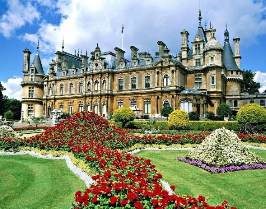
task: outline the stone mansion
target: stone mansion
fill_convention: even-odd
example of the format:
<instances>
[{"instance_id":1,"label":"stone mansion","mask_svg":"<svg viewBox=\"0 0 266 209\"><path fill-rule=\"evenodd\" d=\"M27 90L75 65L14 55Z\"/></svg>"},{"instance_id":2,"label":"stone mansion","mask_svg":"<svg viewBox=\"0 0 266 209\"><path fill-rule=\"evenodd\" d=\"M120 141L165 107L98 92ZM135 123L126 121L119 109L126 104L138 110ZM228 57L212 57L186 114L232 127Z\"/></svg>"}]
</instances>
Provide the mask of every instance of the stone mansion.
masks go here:
<instances>
[{"instance_id":1,"label":"stone mansion","mask_svg":"<svg viewBox=\"0 0 266 209\"><path fill-rule=\"evenodd\" d=\"M229 32L225 29L223 46L215 37L216 29L211 26L207 28L201 25L201 14L199 10L199 23L196 34L192 37L193 41L188 43L189 32L185 30L181 31L182 41L180 51L176 57L172 55L164 42L158 41L158 50L153 57L149 52L140 52L136 46L130 46L131 56L130 60L125 58L125 51L117 47L113 51L102 52L98 45L90 54L71 54L64 51L64 43L61 50L55 53L55 60L51 61L47 74L44 73L39 53L39 43L33 62L29 61L31 53L28 49L24 49L24 57L22 91L22 117L26 119L34 117L49 117L54 109L71 114L81 111L92 111L104 117L110 117L115 110L123 106L131 107L138 117L158 117L163 106L169 106L189 112L193 111L197 112L203 117L208 110L215 113L218 105L222 103L227 103L236 111L245 103L256 102L265 107L266 94L249 95L241 94L240 85L242 79L242 72L240 68L240 62L241 58L239 48L240 38L233 38L234 53L230 45Z\"/></svg>"}]
</instances>

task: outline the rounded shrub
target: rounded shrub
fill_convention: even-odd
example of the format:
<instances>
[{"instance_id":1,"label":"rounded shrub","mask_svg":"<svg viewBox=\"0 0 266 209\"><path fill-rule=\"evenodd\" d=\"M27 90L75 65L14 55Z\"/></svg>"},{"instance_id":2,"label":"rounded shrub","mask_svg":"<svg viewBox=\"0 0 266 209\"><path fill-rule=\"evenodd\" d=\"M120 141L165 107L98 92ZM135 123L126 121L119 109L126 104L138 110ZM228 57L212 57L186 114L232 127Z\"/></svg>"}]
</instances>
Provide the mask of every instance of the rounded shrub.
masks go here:
<instances>
[{"instance_id":1,"label":"rounded shrub","mask_svg":"<svg viewBox=\"0 0 266 209\"><path fill-rule=\"evenodd\" d=\"M217 115L221 117L229 116L232 115L232 111L229 105L224 103L221 103L217 108Z\"/></svg>"},{"instance_id":2,"label":"rounded shrub","mask_svg":"<svg viewBox=\"0 0 266 209\"><path fill-rule=\"evenodd\" d=\"M207 111L205 115L206 119L213 120L215 118L215 114L213 112L209 111Z\"/></svg>"},{"instance_id":3,"label":"rounded shrub","mask_svg":"<svg viewBox=\"0 0 266 209\"><path fill-rule=\"evenodd\" d=\"M0 138L12 138L16 136L15 132L11 127L6 125L2 125L1 127L0 125Z\"/></svg>"},{"instance_id":4,"label":"rounded shrub","mask_svg":"<svg viewBox=\"0 0 266 209\"><path fill-rule=\"evenodd\" d=\"M161 110L161 115L168 118L170 113L174 112L173 111L173 108L170 106L164 106Z\"/></svg>"},{"instance_id":5,"label":"rounded shrub","mask_svg":"<svg viewBox=\"0 0 266 209\"><path fill-rule=\"evenodd\" d=\"M9 110L5 112L4 115L5 118L11 120L9 119L13 119L14 115L14 113L10 110Z\"/></svg>"},{"instance_id":6,"label":"rounded shrub","mask_svg":"<svg viewBox=\"0 0 266 209\"><path fill-rule=\"evenodd\" d=\"M188 126L189 122L189 117L187 113L185 111L181 110L176 110L172 112L169 116L169 121L168 119L169 126L170 128L177 129L183 129Z\"/></svg>"},{"instance_id":7,"label":"rounded shrub","mask_svg":"<svg viewBox=\"0 0 266 209\"><path fill-rule=\"evenodd\" d=\"M189 112L188 116L189 114L189 120L196 121L198 121L200 119L200 115L196 112Z\"/></svg>"},{"instance_id":8,"label":"rounded shrub","mask_svg":"<svg viewBox=\"0 0 266 209\"><path fill-rule=\"evenodd\" d=\"M133 121L135 117L134 111L127 107L122 107L114 111L113 116L113 117L116 122L122 122L122 127L125 127L125 124L130 121Z\"/></svg>"},{"instance_id":9,"label":"rounded shrub","mask_svg":"<svg viewBox=\"0 0 266 209\"><path fill-rule=\"evenodd\" d=\"M262 123L266 122L266 110L258 104L252 103L254 104L247 104L241 107L238 112L237 115L237 121L240 123L249 123L251 124Z\"/></svg>"}]
</instances>

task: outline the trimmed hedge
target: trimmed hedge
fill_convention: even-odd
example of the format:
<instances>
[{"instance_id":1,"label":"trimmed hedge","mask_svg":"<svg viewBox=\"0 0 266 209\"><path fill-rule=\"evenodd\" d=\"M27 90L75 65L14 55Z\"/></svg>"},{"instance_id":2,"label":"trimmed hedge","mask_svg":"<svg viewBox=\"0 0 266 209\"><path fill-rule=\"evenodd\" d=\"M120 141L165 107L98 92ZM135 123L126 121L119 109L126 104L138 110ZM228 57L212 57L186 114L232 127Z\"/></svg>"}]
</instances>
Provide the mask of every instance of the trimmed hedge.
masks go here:
<instances>
[{"instance_id":1,"label":"trimmed hedge","mask_svg":"<svg viewBox=\"0 0 266 209\"><path fill-rule=\"evenodd\" d=\"M237 121L189 121L189 124L187 128L188 130L203 131L211 131L215 130L219 128L225 127L226 129L233 130L238 132L240 130L241 126ZM126 128L131 129L144 129L142 130L150 129L165 130L169 130L169 128L168 121L155 121L154 125L151 127L150 123L152 123L148 120L137 120L129 122L126 124ZM259 130L266 130L266 124L262 124L264 125L260 125ZM109 122L119 127L121 127L121 125L113 121Z\"/></svg>"}]
</instances>

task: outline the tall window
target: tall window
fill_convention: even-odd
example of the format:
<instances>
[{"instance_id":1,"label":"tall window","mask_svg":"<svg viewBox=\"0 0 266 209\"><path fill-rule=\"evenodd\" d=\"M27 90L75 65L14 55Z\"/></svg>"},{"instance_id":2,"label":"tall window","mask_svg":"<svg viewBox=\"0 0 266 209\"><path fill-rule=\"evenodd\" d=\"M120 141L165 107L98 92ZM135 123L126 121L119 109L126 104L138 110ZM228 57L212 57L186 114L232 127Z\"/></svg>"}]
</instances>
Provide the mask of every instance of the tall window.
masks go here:
<instances>
[{"instance_id":1,"label":"tall window","mask_svg":"<svg viewBox=\"0 0 266 209\"><path fill-rule=\"evenodd\" d=\"M196 54L200 54L200 44L196 44L195 47L195 52Z\"/></svg>"},{"instance_id":2,"label":"tall window","mask_svg":"<svg viewBox=\"0 0 266 209\"><path fill-rule=\"evenodd\" d=\"M123 107L123 101L119 100L117 103L117 107L119 108Z\"/></svg>"},{"instance_id":3,"label":"tall window","mask_svg":"<svg viewBox=\"0 0 266 209\"><path fill-rule=\"evenodd\" d=\"M196 59L196 67L200 67L201 65L200 59Z\"/></svg>"},{"instance_id":4,"label":"tall window","mask_svg":"<svg viewBox=\"0 0 266 209\"><path fill-rule=\"evenodd\" d=\"M83 111L83 104L81 103L79 103L78 111L81 112Z\"/></svg>"},{"instance_id":5,"label":"tall window","mask_svg":"<svg viewBox=\"0 0 266 209\"><path fill-rule=\"evenodd\" d=\"M28 94L29 98L33 98L34 96L34 87L29 87L29 91Z\"/></svg>"},{"instance_id":6,"label":"tall window","mask_svg":"<svg viewBox=\"0 0 266 209\"><path fill-rule=\"evenodd\" d=\"M136 89L136 77L132 77L131 80L131 89Z\"/></svg>"},{"instance_id":7,"label":"tall window","mask_svg":"<svg viewBox=\"0 0 266 209\"><path fill-rule=\"evenodd\" d=\"M233 103L231 99L230 101L229 99L228 104L230 107L233 107Z\"/></svg>"},{"instance_id":8,"label":"tall window","mask_svg":"<svg viewBox=\"0 0 266 209\"><path fill-rule=\"evenodd\" d=\"M95 103L94 104L94 113L99 114L99 106L97 102Z\"/></svg>"},{"instance_id":9,"label":"tall window","mask_svg":"<svg viewBox=\"0 0 266 209\"><path fill-rule=\"evenodd\" d=\"M211 56L210 59L210 64L214 64L214 56Z\"/></svg>"},{"instance_id":10,"label":"tall window","mask_svg":"<svg viewBox=\"0 0 266 209\"><path fill-rule=\"evenodd\" d=\"M102 83L102 88L105 92L107 89L107 87L106 80L103 80Z\"/></svg>"},{"instance_id":11,"label":"tall window","mask_svg":"<svg viewBox=\"0 0 266 209\"><path fill-rule=\"evenodd\" d=\"M99 90L99 81L97 79L94 83L94 90L97 91Z\"/></svg>"},{"instance_id":12,"label":"tall window","mask_svg":"<svg viewBox=\"0 0 266 209\"><path fill-rule=\"evenodd\" d=\"M73 114L74 113L73 108L73 104L71 103L69 103L69 114Z\"/></svg>"},{"instance_id":13,"label":"tall window","mask_svg":"<svg viewBox=\"0 0 266 209\"><path fill-rule=\"evenodd\" d=\"M51 84L48 89L48 94L51 95L53 94Z\"/></svg>"},{"instance_id":14,"label":"tall window","mask_svg":"<svg viewBox=\"0 0 266 209\"><path fill-rule=\"evenodd\" d=\"M168 74L165 74L163 78L163 82L164 86L169 86L170 85L170 81L169 76Z\"/></svg>"},{"instance_id":15,"label":"tall window","mask_svg":"<svg viewBox=\"0 0 266 209\"><path fill-rule=\"evenodd\" d=\"M211 85L215 85L215 76L213 75L210 76L210 81Z\"/></svg>"},{"instance_id":16,"label":"tall window","mask_svg":"<svg viewBox=\"0 0 266 209\"><path fill-rule=\"evenodd\" d=\"M145 102L144 100L144 114L150 114L151 112L151 101L146 100Z\"/></svg>"},{"instance_id":17,"label":"tall window","mask_svg":"<svg viewBox=\"0 0 266 209\"><path fill-rule=\"evenodd\" d=\"M34 116L33 105L34 104L28 104L28 116Z\"/></svg>"},{"instance_id":18,"label":"tall window","mask_svg":"<svg viewBox=\"0 0 266 209\"><path fill-rule=\"evenodd\" d=\"M260 100L260 105L264 107L265 107L265 100L263 99Z\"/></svg>"},{"instance_id":19,"label":"tall window","mask_svg":"<svg viewBox=\"0 0 266 209\"><path fill-rule=\"evenodd\" d=\"M131 100L131 106L134 110L135 108L136 110L137 106L136 100Z\"/></svg>"},{"instance_id":20,"label":"tall window","mask_svg":"<svg viewBox=\"0 0 266 209\"><path fill-rule=\"evenodd\" d=\"M238 107L238 100L234 100L234 107Z\"/></svg>"},{"instance_id":21,"label":"tall window","mask_svg":"<svg viewBox=\"0 0 266 209\"><path fill-rule=\"evenodd\" d=\"M124 79L120 78L118 80L118 90L123 90L123 80Z\"/></svg>"},{"instance_id":22,"label":"tall window","mask_svg":"<svg viewBox=\"0 0 266 209\"><path fill-rule=\"evenodd\" d=\"M91 111L91 107L90 103L87 103L87 111Z\"/></svg>"},{"instance_id":23,"label":"tall window","mask_svg":"<svg viewBox=\"0 0 266 209\"><path fill-rule=\"evenodd\" d=\"M195 85L195 89L201 89L202 87L202 76L200 75L195 75L195 79L194 83Z\"/></svg>"},{"instance_id":24,"label":"tall window","mask_svg":"<svg viewBox=\"0 0 266 209\"><path fill-rule=\"evenodd\" d=\"M79 93L83 93L83 82L80 82L79 85Z\"/></svg>"},{"instance_id":25,"label":"tall window","mask_svg":"<svg viewBox=\"0 0 266 209\"><path fill-rule=\"evenodd\" d=\"M92 91L91 90L91 82L89 81L88 80L87 87L88 92Z\"/></svg>"},{"instance_id":26,"label":"tall window","mask_svg":"<svg viewBox=\"0 0 266 209\"><path fill-rule=\"evenodd\" d=\"M62 84L60 84L60 94L63 95L64 93L64 85Z\"/></svg>"},{"instance_id":27,"label":"tall window","mask_svg":"<svg viewBox=\"0 0 266 209\"><path fill-rule=\"evenodd\" d=\"M69 94L73 94L74 92L74 88L73 83L70 83L69 88Z\"/></svg>"},{"instance_id":28,"label":"tall window","mask_svg":"<svg viewBox=\"0 0 266 209\"><path fill-rule=\"evenodd\" d=\"M145 77L145 88L150 88L150 76L148 75L146 76Z\"/></svg>"},{"instance_id":29,"label":"tall window","mask_svg":"<svg viewBox=\"0 0 266 209\"><path fill-rule=\"evenodd\" d=\"M34 81L34 69L31 69L30 80L30 81Z\"/></svg>"},{"instance_id":30,"label":"tall window","mask_svg":"<svg viewBox=\"0 0 266 209\"><path fill-rule=\"evenodd\" d=\"M64 103L60 103L59 108L62 113L63 111L64 105L62 104Z\"/></svg>"}]
</instances>

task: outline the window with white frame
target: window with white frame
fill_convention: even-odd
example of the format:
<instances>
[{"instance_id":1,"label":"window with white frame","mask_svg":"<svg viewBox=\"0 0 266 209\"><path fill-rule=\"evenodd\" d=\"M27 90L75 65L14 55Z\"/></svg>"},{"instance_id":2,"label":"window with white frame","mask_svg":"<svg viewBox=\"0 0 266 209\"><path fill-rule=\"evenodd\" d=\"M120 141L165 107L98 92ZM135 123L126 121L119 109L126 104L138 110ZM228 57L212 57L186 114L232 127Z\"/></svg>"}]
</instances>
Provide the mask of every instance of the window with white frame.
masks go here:
<instances>
[{"instance_id":1,"label":"window with white frame","mask_svg":"<svg viewBox=\"0 0 266 209\"><path fill-rule=\"evenodd\" d=\"M94 83L94 89L95 91L99 91L99 81L97 79Z\"/></svg>"},{"instance_id":2,"label":"window with white frame","mask_svg":"<svg viewBox=\"0 0 266 209\"><path fill-rule=\"evenodd\" d=\"M91 111L91 107L90 103L87 103L87 111L91 112L89 111Z\"/></svg>"},{"instance_id":3,"label":"window with white frame","mask_svg":"<svg viewBox=\"0 0 266 209\"><path fill-rule=\"evenodd\" d=\"M74 87L73 83L70 83L69 88L69 94L73 94L74 92Z\"/></svg>"},{"instance_id":4,"label":"window with white frame","mask_svg":"<svg viewBox=\"0 0 266 209\"><path fill-rule=\"evenodd\" d=\"M118 81L118 90L121 90L119 91L123 90L123 78L119 78Z\"/></svg>"},{"instance_id":5,"label":"window with white frame","mask_svg":"<svg viewBox=\"0 0 266 209\"><path fill-rule=\"evenodd\" d=\"M94 104L94 112L95 114L99 114L99 106L97 102L95 103Z\"/></svg>"},{"instance_id":6,"label":"window with white frame","mask_svg":"<svg viewBox=\"0 0 266 209\"><path fill-rule=\"evenodd\" d=\"M180 110L182 110L188 113L191 112L192 112L192 101L188 100L182 100L180 103Z\"/></svg>"},{"instance_id":7,"label":"window with white frame","mask_svg":"<svg viewBox=\"0 0 266 209\"><path fill-rule=\"evenodd\" d=\"M144 114L150 114L151 112L151 101L149 100L145 100L144 103Z\"/></svg>"},{"instance_id":8,"label":"window with white frame","mask_svg":"<svg viewBox=\"0 0 266 209\"><path fill-rule=\"evenodd\" d=\"M34 116L34 113L33 104L28 104L28 116Z\"/></svg>"},{"instance_id":9,"label":"window with white frame","mask_svg":"<svg viewBox=\"0 0 266 209\"><path fill-rule=\"evenodd\" d=\"M34 98L34 87L29 87L28 94L29 98Z\"/></svg>"},{"instance_id":10,"label":"window with white frame","mask_svg":"<svg viewBox=\"0 0 266 209\"><path fill-rule=\"evenodd\" d=\"M202 87L202 77L199 73L198 75L195 75L195 78L194 83L195 89L201 89Z\"/></svg>"},{"instance_id":11,"label":"window with white frame","mask_svg":"<svg viewBox=\"0 0 266 209\"><path fill-rule=\"evenodd\" d=\"M91 90L91 82L89 81L88 80L87 87L88 92L92 91Z\"/></svg>"},{"instance_id":12,"label":"window with white frame","mask_svg":"<svg viewBox=\"0 0 266 209\"><path fill-rule=\"evenodd\" d=\"M74 113L73 106L73 104L71 103L69 103L69 113L70 115Z\"/></svg>"},{"instance_id":13,"label":"window with white frame","mask_svg":"<svg viewBox=\"0 0 266 209\"><path fill-rule=\"evenodd\" d=\"M131 100L130 106L134 109L138 108L137 107L137 103L136 100Z\"/></svg>"},{"instance_id":14,"label":"window with white frame","mask_svg":"<svg viewBox=\"0 0 266 209\"><path fill-rule=\"evenodd\" d=\"M102 88L105 92L107 89L107 85L106 80L103 80L102 83Z\"/></svg>"},{"instance_id":15,"label":"window with white frame","mask_svg":"<svg viewBox=\"0 0 266 209\"><path fill-rule=\"evenodd\" d=\"M64 93L64 85L62 84L60 84L60 94L63 95Z\"/></svg>"},{"instance_id":16,"label":"window with white frame","mask_svg":"<svg viewBox=\"0 0 266 209\"><path fill-rule=\"evenodd\" d=\"M148 75L146 76L145 77L145 88L150 88L150 76Z\"/></svg>"},{"instance_id":17,"label":"window with white frame","mask_svg":"<svg viewBox=\"0 0 266 209\"><path fill-rule=\"evenodd\" d=\"M165 74L163 78L163 85L165 86L169 86L170 84L170 79L168 74Z\"/></svg>"},{"instance_id":18,"label":"window with white frame","mask_svg":"<svg viewBox=\"0 0 266 209\"><path fill-rule=\"evenodd\" d=\"M82 112L83 110L83 103L79 103L78 110L78 112Z\"/></svg>"},{"instance_id":19,"label":"window with white frame","mask_svg":"<svg viewBox=\"0 0 266 209\"><path fill-rule=\"evenodd\" d=\"M131 89L136 89L136 77L135 76L131 78Z\"/></svg>"}]
</instances>

